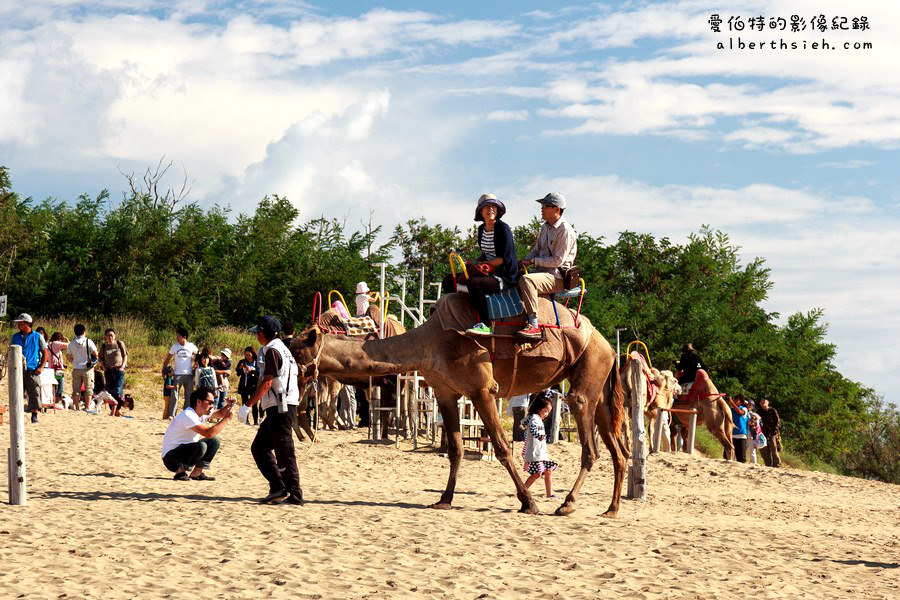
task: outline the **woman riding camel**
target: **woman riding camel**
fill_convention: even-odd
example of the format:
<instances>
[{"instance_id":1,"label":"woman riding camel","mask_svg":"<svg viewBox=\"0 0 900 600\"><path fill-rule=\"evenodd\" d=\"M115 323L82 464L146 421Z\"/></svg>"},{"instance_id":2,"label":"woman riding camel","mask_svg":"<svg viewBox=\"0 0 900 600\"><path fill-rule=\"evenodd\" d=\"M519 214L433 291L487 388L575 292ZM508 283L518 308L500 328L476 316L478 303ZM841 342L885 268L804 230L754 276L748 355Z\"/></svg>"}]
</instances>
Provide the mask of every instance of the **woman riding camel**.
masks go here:
<instances>
[{"instance_id":1,"label":"woman riding camel","mask_svg":"<svg viewBox=\"0 0 900 600\"><path fill-rule=\"evenodd\" d=\"M475 213L474 220L483 222L477 229L477 239L481 254L476 260L475 265L470 268L469 277L466 283L472 304L478 312L481 321L466 331L470 334L483 335L491 335L486 296L515 286L518 278L518 270L514 239L511 228L501 220L506 211L505 205L492 194L484 194L479 198Z\"/></svg>"}]
</instances>

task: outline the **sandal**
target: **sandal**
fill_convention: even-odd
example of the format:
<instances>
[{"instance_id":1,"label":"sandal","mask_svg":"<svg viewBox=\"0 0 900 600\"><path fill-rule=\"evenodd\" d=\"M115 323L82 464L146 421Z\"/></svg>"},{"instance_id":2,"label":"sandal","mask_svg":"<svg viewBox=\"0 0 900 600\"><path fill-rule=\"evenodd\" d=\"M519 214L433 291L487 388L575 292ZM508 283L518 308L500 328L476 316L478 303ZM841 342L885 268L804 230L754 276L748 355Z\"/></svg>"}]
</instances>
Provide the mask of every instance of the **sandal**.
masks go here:
<instances>
[{"instance_id":1,"label":"sandal","mask_svg":"<svg viewBox=\"0 0 900 600\"><path fill-rule=\"evenodd\" d=\"M182 473L177 473L173 478L174 480L179 481L186 481L190 479L187 473L188 472L180 472Z\"/></svg>"},{"instance_id":2,"label":"sandal","mask_svg":"<svg viewBox=\"0 0 900 600\"><path fill-rule=\"evenodd\" d=\"M190 477L191 480L198 481L214 481L216 477L213 477L209 476L204 473L201 473L201 474L195 477Z\"/></svg>"}]
</instances>

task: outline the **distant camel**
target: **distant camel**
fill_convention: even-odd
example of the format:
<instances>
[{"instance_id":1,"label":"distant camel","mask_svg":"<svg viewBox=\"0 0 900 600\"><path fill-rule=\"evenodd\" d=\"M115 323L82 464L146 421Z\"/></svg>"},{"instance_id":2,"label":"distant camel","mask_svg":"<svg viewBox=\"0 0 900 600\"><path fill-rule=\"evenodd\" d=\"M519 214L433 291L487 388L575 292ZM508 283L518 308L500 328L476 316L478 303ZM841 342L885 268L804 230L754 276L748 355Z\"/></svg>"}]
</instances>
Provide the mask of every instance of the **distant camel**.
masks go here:
<instances>
[{"instance_id":1,"label":"distant camel","mask_svg":"<svg viewBox=\"0 0 900 600\"><path fill-rule=\"evenodd\" d=\"M653 367L647 365L643 358L637 351L633 351L620 369L620 377L623 387L627 416L624 425L626 444L627 448L632 448L631 416L634 409L632 402L631 378L628 373L631 368L638 372L636 376L644 378L647 383L645 393L640 407L648 421L647 431L649 436L654 431L655 423L661 408L668 409L672 407L673 398L677 388L677 381L671 371L665 370L661 371ZM648 443L645 448L654 452L660 449L652 449Z\"/></svg>"},{"instance_id":2,"label":"distant camel","mask_svg":"<svg viewBox=\"0 0 900 600\"><path fill-rule=\"evenodd\" d=\"M522 512L538 513L538 508L511 457L509 443L501 428L495 400L501 389L505 397L542 390L568 379L572 387L566 400L576 421L582 448L581 469L572 489L556 512L562 515L573 513L579 492L596 459L595 424L612 457L614 472L613 498L604 516L613 517L618 511L625 470L624 444L619 432L624 418L621 386L615 364L615 352L583 315L577 329L550 330L560 332L558 356L536 356L518 352L528 340L495 339L497 347L516 348L513 358L496 356L478 341L443 325L445 318L473 311L467 299L461 294L448 294L441 298L424 324L400 336L361 343L339 335L324 335L314 328L295 338L291 348L303 370L314 371L346 383L355 383L367 377L419 371L435 392L448 440L450 471L446 489L432 508L446 509L451 507L463 451L457 402L462 395L471 399L491 439L497 457L507 470L515 485ZM572 313L559 303L557 307L563 325L574 325ZM584 343L584 348L576 358L567 358L568 348ZM549 299L541 298L541 315L553 314Z\"/></svg>"},{"instance_id":3,"label":"distant camel","mask_svg":"<svg viewBox=\"0 0 900 600\"><path fill-rule=\"evenodd\" d=\"M722 396L717 390L706 371L701 369L697 371L696 377L690 390L677 398L674 404L674 408L689 408L700 409L703 421L707 428L720 442L725 450L726 460L734 460L735 456L734 444L732 440L733 424L730 409ZM681 413L673 413L684 428L689 424L689 416Z\"/></svg>"}]
</instances>

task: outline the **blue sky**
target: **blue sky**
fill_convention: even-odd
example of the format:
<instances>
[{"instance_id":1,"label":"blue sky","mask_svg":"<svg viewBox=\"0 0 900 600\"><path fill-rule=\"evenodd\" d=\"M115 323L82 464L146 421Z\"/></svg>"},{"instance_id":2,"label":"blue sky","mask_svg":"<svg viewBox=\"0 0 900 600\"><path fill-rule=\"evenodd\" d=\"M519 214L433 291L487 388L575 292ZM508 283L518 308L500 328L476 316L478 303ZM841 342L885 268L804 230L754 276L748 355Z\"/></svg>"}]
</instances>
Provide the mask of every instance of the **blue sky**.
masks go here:
<instances>
[{"instance_id":1,"label":"blue sky","mask_svg":"<svg viewBox=\"0 0 900 600\"><path fill-rule=\"evenodd\" d=\"M533 200L551 190L564 192L572 206L567 214L579 230L613 239L624 229L682 240L705 224L728 232L747 258L765 256L775 284L765 307L783 314L824 307L842 372L898 402L891 376L900 366L900 351L895 342L900 325L900 253L898 147L900 140L900 6L895 1L842 3L829 0L777 2L614 2L562 5L522 2L230 2L137 0L34 0L28 3L0 0L0 163L11 168L15 189L29 196L68 199L106 187L116 194L125 187L120 171L141 171L164 155L186 170L193 183L191 199L251 211L262 195L276 193L292 199L304 215L345 218L352 227L375 213L375 222L387 226L420 215L447 225L468 226L473 201L483 192L495 192L509 204L509 222L522 224L537 214ZM711 15L868 17L869 31L713 33L707 22ZM718 50L715 44L740 36L742 41L829 41L830 50ZM870 50L843 49L844 42L872 42Z\"/></svg>"}]
</instances>

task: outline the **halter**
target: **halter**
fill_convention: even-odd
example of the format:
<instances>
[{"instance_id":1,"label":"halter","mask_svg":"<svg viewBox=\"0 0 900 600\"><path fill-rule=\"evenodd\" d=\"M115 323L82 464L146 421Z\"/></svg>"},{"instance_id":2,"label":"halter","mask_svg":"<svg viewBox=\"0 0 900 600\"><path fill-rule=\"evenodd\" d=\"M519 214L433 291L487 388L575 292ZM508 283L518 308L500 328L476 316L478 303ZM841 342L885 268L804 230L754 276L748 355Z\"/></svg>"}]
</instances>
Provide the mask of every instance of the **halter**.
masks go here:
<instances>
[{"instance_id":1,"label":"halter","mask_svg":"<svg viewBox=\"0 0 900 600\"><path fill-rule=\"evenodd\" d=\"M318 369L318 365L321 354L324 348L325 343L325 339L323 334L322 342L319 349L316 354L313 360L305 364L298 367L301 373L305 376L306 372L311 365L313 368L313 381L317 380L319 376Z\"/></svg>"}]
</instances>

